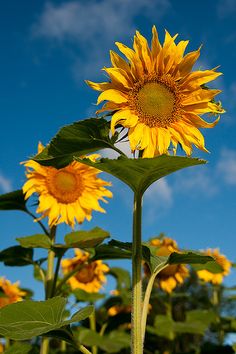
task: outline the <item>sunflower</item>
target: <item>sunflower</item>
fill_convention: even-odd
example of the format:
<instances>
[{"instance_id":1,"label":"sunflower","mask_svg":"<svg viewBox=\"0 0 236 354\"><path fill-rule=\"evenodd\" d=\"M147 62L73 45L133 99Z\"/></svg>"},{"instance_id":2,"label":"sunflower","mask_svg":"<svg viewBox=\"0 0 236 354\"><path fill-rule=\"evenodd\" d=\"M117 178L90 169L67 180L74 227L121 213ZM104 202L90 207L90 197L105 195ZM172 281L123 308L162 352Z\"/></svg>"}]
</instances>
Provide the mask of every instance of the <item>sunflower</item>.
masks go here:
<instances>
[{"instance_id":1,"label":"sunflower","mask_svg":"<svg viewBox=\"0 0 236 354\"><path fill-rule=\"evenodd\" d=\"M176 287L178 285L183 283L185 279L189 274L188 268L185 265L177 264L175 265L171 265L162 270L157 276L157 281L161 289L170 294ZM150 241L150 245L156 247L156 255L161 256L168 256L174 252L179 252L178 246L176 242L172 239L167 237L162 238L164 239L153 239ZM146 266L144 270L147 276L149 274Z\"/></svg>"},{"instance_id":2,"label":"sunflower","mask_svg":"<svg viewBox=\"0 0 236 354\"><path fill-rule=\"evenodd\" d=\"M49 166L43 166L32 160L23 163L26 167L26 174L27 180L23 187L23 191L27 200L33 193L39 193L39 205L37 209L37 213L42 213L41 219L48 216L48 222L50 227L57 224L65 222L73 228L77 220L80 224L86 219L91 221L91 215L93 210L99 211L104 213L105 211L99 204L99 199L106 203L105 197L113 197L111 192L104 187L112 184L97 177L99 170L81 163L74 161L64 168L59 169ZM94 162L100 155L94 154L87 157ZM40 143L38 149L38 153L42 151L43 147Z\"/></svg>"},{"instance_id":3,"label":"sunflower","mask_svg":"<svg viewBox=\"0 0 236 354\"><path fill-rule=\"evenodd\" d=\"M22 291L19 287L19 282L13 283L13 284L8 280L3 277L1 277L0 280L0 308L1 308L9 304L14 303L18 301L21 301L26 294L26 292Z\"/></svg>"},{"instance_id":4,"label":"sunflower","mask_svg":"<svg viewBox=\"0 0 236 354\"><path fill-rule=\"evenodd\" d=\"M89 262L89 253L81 251L80 249L75 249L75 257L71 259L65 259L61 262L63 273L66 274L74 270L76 267L81 266L81 267L73 276L69 278L68 282L72 289L81 289L90 293L94 293L99 292L102 286L106 281L105 273L109 272L109 267L100 260L91 262Z\"/></svg>"},{"instance_id":5,"label":"sunflower","mask_svg":"<svg viewBox=\"0 0 236 354\"><path fill-rule=\"evenodd\" d=\"M98 91L102 91L98 98L97 104L107 101L99 112L106 111L111 112L112 116L111 123L111 130L114 135L116 124L128 128L128 134L131 150L143 150L142 157L151 157L167 153L171 145L175 151L179 143L187 155L192 154L192 144L205 152L204 138L198 128L213 128L218 121L219 117L213 122L207 122L199 116L206 113L213 115L225 112L220 104L215 102L214 98L221 90L209 89L204 85L217 78L222 73L216 72L216 68L204 71L200 70L191 71L200 54L200 49L184 55L185 50L189 41L181 41L176 45L175 40L177 35L172 37L166 30L164 44L160 44L155 26L154 25L152 31L153 35L150 49L146 39L137 31L133 41L133 50L118 41L116 44L121 53L127 58L128 62L111 50L110 55L113 67L102 69L110 76L110 82L95 83L90 81L86 81L89 86Z\"/></svg>"},{"instance_id":6,"label":"sunflower","mask_svg":"<svg viewBox=\"0 0 236 354\"><path fill-rule=\"evenodd\" d=\"M220 254L219 249L207 249L204 253L209 256L213 257L218 264L222 267L222 272L220 273L211 273L210 271L206 270L201 270L197 271L197 273L198 277L206 282L210 282L210 283L218 285L222 283L223 282L223 278L229 274L232 263L222 254Z\"/></svg>"}]
</instances>

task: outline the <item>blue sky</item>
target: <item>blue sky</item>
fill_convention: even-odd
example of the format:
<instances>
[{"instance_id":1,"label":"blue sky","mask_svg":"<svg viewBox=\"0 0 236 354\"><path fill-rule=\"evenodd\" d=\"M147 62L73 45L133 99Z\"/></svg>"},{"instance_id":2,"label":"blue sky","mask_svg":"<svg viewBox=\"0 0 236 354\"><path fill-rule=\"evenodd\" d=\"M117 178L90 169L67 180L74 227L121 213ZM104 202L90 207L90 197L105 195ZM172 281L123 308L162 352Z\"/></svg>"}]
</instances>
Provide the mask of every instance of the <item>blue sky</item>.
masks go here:
<instances>
[{"instance_id":1,"label":"blue sky","mask_svg":"<svg viewBox=\"0 0 236 354\"><path fill-rule=\"evenodd\" d=\"M24 182L24 169L19 163L35 152L39 140L46 144L63 125L94 115L97 94L84 84L85 79L103 81L104 75L100 69L109 65L109 49L115 49L114 42L119 41L131 46L135 28L150 39L152 24L156 25L162 40L165 27L172 35L179 32L179 38L191 40L187 51L196 49L203 43L201 57L196 67L206 69L221 65L220 70L225 74L213 84L223 90L220 98L227 112L215 128L203 131L210 154L205 154L195 151L194 155L205 158L209 161L208 165L191 168L177 173L160 181L148 190L144 202L143 240L163 232L177 240L180 247L198 249L217 247L233 261L235 261L236 199L236 80L235 71L236 51L236 4L234 0L222 0L196 1L153 0L49 1L12 0L0 3L0 40L1 46L0 69L0 115L2 123L0 134L0 192L3 193L20 188ZM110 231L114 238L131 241L132 196L127 187L113 178L104 175L104 179L112 180L114 199L106 206L107 214L93 214L92 223L86 223L81 227L87 229L97 225ZM16 212L0 212L1 245L4 249L14 243L16 237L28 235L39 232L38 228L27 215ZM33 282L31 275L31 268L12 269L1 266L1 274L14 281L20 278L22 286L35 288L38 298L41 293L39 285ZM231 274L226 282L231 284L235 283L235 274ZM69 229L63 225L60 229L60 238Z\"/></svg>"}]
</instances>

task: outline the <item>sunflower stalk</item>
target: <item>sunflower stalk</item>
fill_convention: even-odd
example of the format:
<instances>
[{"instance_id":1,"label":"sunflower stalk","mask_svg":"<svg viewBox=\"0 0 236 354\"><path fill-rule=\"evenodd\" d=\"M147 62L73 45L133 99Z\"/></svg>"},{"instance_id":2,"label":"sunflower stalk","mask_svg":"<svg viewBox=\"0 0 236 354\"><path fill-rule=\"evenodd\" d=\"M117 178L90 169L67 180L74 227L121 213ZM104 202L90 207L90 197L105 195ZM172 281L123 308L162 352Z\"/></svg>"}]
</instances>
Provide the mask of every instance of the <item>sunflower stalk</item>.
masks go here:
<instances>
[{"instance_id":1,"label":"sunflower stalk","mask_svg":"<svg viewBox=\"0 0 236 354\"><path fill-rule=\"evenodd\" d=\"M46 275L45 298L46 300L53 296L54 273L54 267L55 253L53 249L48 249L48 253L47 274ZM49 338L45 337L43 337L40 349L40 354L48 354L49 352ZM56 226L53 226L51 229L49 237L50 237L52 244L54 243L56 235Z\"/></svg>"},{"instance_id":2,"label":"sunflower stalk","mask_svg":"<svg viewBox=\"0 0 236 354\"><path fill-rule=\"evenodd\" d=\"M142 243L141 227L142 207L142 197L141 193L136 192L134 195L133 223L133 234L132 257L132 316L131 339L131 354L142 354L143 352L142 329L141 325L142 313Z\"/></svg>"},{"instance_id":3,"label":"sunflower stalk","mask_svg":"<svg viewBox=\"0 0 236 354\"><path fill-rule=\"evenodd\" d=\"M89 316L90 328L91 330L96 332L96 320L95 309L92 314ZM97 346L93 346L92 349L92 354L96 354L98 353L98 349ZM92 305L92 303L89 304Z\"/></svg>"}]
</instances>

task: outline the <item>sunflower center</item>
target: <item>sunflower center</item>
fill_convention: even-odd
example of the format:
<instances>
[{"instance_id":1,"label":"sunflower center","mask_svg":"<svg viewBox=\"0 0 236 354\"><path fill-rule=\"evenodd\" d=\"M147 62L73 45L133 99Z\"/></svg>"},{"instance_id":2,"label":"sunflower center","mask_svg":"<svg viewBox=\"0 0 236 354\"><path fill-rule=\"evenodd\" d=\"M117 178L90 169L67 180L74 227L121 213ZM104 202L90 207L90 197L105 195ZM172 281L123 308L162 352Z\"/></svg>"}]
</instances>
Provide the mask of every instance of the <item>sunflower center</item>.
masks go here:
<instances>
[{"instance_id":1,"label":"sunflower center","mask_svg":"<svg viewBox=\"0 0 236 354\"><path fill-rule=\"evenodd\" d=\"M49 189L52 194L57 200L58 202L67 203L72 203L76 201L81 194L81 182L82 184L81 178L70 171L65 170L67 169L55 170L53 169L49 175L47 180L48 182Z\"/></svg>"},{"instance_id":2,"label":"sunflower center","mask_svg":"<svg viewBox=\"0 0 236 354\"><path fill-rule=\"evenodd\" d=\"M76 274L76 278L79 282L84 283L88 283L92 281L93 281L95 275L94 274L94 269L93 265L90 264L84 267Z\"/></svg>"},{"instance_id":3,"label":"sunflower center","mask_svg":"<svg viewBox=\"0 0 236 354\"><path fill-rule=\"evenodd\" d=\"M65 171L59 171L55 177L55 184L56 188L63 192L67 193L68 192L70 193L75 191L77 183L76 178L73 174Z\"/></svg>"},{"instance_id":4,"label":"sunflower center","mask_svg":"<svg viewBox=\"0 0 236 354\"><path fill-rule=\"evenodd\" d=\"M175 122L179 119L181 108L180 102L181 98L178 88L175 82L168 76L159 77L159 76L152 75L146 77L141 81L136 84L133 90L131 90L129 100L131 110L134 110L136 115L139 117L139 121L151 127L168 127L171 123Z\"/></svg>"},{"instance_id":5,"label":"sunflower center","mask_svg":"<svg viewBox=\"0 0 236 354\"><path fill-rule=\"evenodd\" d=\"M171 115L174 107L174 102L175 102L173 93L164 85L160 83L155 82L151 82L145 84L138 93L137 98L137 104L144 114L161 117L164 118Z\"/></svg>"}]
</instances>

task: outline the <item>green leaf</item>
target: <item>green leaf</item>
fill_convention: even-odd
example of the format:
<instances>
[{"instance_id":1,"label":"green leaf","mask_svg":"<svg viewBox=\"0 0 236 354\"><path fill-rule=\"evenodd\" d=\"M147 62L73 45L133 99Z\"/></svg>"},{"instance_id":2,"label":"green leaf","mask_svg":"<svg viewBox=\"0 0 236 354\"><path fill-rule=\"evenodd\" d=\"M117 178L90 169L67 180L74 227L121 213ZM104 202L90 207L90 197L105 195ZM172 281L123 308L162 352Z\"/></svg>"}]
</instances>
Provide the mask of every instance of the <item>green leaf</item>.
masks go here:
<instances>
[{"instance_id":1,"label":"green leaf","mask_svg":"<svg viewBox=\"0 0 236 354\"><path fill-rule=\"evenodd\" d=\"M168 258L169 257L157 256L152 253L153 249L154 248L145 243L143 243L142 246L142 254L143 260L145 260L148 264L151 271L152 272L154 272L161 267L167 264ZM125 250L130 251L130 255L131 255L132 247L132 243L127 242L123 242L112 239L109 243L110 246L113 246L118 248L121 250Z\"/></svg>"},{"instance_id":2,"label":"green leaf","mask_svg":"<svg viewBox=\"0 0 236 354\"><path fill-rule=\"evenodd\" d=\"M0 196L0 210L16 210L27 211L26 206L26 202L22 189L1 195Z\"/></svg>"},{"instance_id":3,"label":"green leaf","mask_svg":"<svg viewBox=\"0 0 236 354\"><path fill-rule=\"evenodd\" d=\"M91 261L99 260L118 259L127 259L131 258L131 252L126 250L123 250L113 246L105 244L106 245L101 245L97 246L94 250L94 254L91 259Z\"/></svg>"},{"instance_id":4,"label":"green leaf","mask_svg":"<svg viewBox=\"0 0 236 354\"><path fill-rule=\"evenodd\" d=\"M36 348L34 349L29 343L25 343L17 342L12 345L11 345L9 349L8 349L3 353L8 354L35 354L37 353L37 349Z\"/></svg>"},{"instance_id":5,"label":"green leaf","mask_svg":"<svg viewBox=\"0 0 236 354\"><path fill-rule=\"evenodd\" d=\"M206 270L212 273L220 273L224 270L223 269L220 264L215 261L210 261L204 264L194 264L193 267L196 270L194 271L202 270Z\"/></svg>"},{"instance_id":6,"label":"green leaf","mask_svg":"<svg viewBox=\"0 0 236 354\"><path fill-rule=\"evenodd\" d=\"M11 304L0 309L0 333L2 336L16 340L25 340L55 330L57 330L74 322L78 322L88 317L93 311L93 307L89 306L82 309L72 316L71 320L65 320L65 308L67 300L61 297L55 297L45 301L34 301L28 300Z\"/></svg>"},{"instance_id":7,"label":"green leaf","mask_svg":"<svg viewBox=\"0 0 236 354\"><path fill-rule=\"evenodd\" d=\"M12 246L0 252L0 262L2 262L7 266L24 266L28 265L33 264L33 249L30 249L24 248L20 246Z\"/></svg>"},{"instance_id":8,"label":"green leaf","mask_svg":"<svg viewBox=\"0 0 236 354\"><path fill-rule=\"evenodd\" d=\"M173 340L175 336L173 328L173 320L169 317L165 315L157 315L155 318L154 322L154 326L156 331L155 333L159 336L166 338L170 340Z\"/></svg>"},{"instance_id":9,"label":"green leaf","mask_svg":"<svg viewBox=\"0 0 236 354\"><path fill-rule=\"evenodd\" d=\"M143 194L148 187L154 182L161 178L181 169L196 165L205 164L206 161L194 158L186 157L172 156L163 155L153 158L147 158L131 159L121 156L117 159L111 160L103 157L100 161L94 162L88 159L74 158L80 162L92 166L100 170L111 174L119 179L129 186L134 192Z\"/></svg>"},{"instance_id":10,"label":"green leaf","mask_svg":"<svg viewBox=\"0 0 236 354\"><path fill-rule=\"evenodd\" d=\"M126 348L130 346L130 337L127 333L119 331L113 331L108 334L110 335L106 335L102 336L97 333L96 332L89 329L83 328L80 331L79 336L79 340L83 345L91 347L93 346L97 346L101 349L107 353L118 353L124 348Z\"/></svg>"},{"instance_id":11,"label":"green leaf","mask_svg":"<svg viewBox=\"0 0 236 354\"><path fill-rule=\"evenodd\" d=\"M183 253L178 253L174 252L169 256L168 263L171 264L202 264L213 261L215 260L210 256L208 256L201 254L191 252Z\"/></svg>"},{"instance_id":12,"label":"green leaf","mask_svg":"<svg viewBox=\"0 0 236 354\"><path fill-rule=\"evenodd\" d=\"M78 301L89 302L95 302L104 298L105 296L105 294L95 293L89 293L81 289L75 289L73 292L73 293Z\"/></svg>"},{"instance_id":13,"label":"green leaf","mask_svg":"<svg viewBox=\"0 0 236 354\"><path fill-rule=\"evenodd\" d=\"M35 234L35 235L17 238L16 239L20 244L22 247L29 248L40 248L49 249L51 246L52 245L49 237L43 234Z\"/></svg>"},{"instance_id":14,"label":"green leaf","mask_svg":"<svg viewBox=\"0 0 236 354\"><path fill-rule=\"evenodd\" d=\"M109 138L110 123L102 118L91 118L76 122L61 129L52 140L49 146L33 159L43 165L53 166L57 168L61 168L73 161L74 156L78 157L99 150L106 148L113 148L113 139Z\"/></svg>"},{"instance_id":15,"label":"green leaf","mask_svg":"<svg viewBox=\"0 0 236 354\"><path fill-rule=\"evenodd\" d=\"M95 247L103 242L105 239L110 237L110 233L98 227L96 227L91 230L87 231L78 231L72 232L66 235L65 237L66 247L70 248L71 246L72 248L77 247L82 249L85 248L90 248Z\"/></svg>"}]
</instances>

